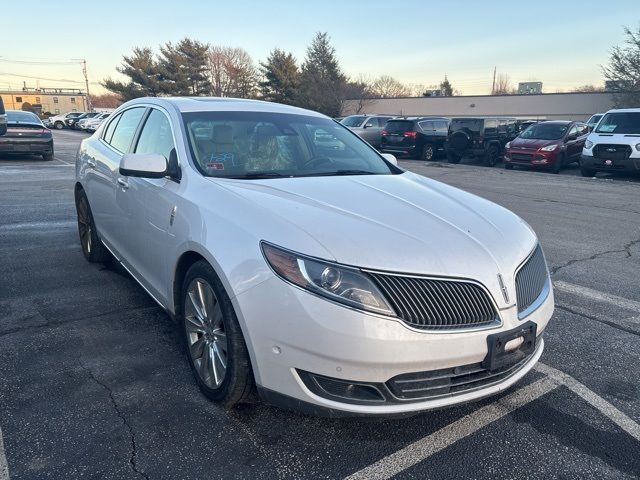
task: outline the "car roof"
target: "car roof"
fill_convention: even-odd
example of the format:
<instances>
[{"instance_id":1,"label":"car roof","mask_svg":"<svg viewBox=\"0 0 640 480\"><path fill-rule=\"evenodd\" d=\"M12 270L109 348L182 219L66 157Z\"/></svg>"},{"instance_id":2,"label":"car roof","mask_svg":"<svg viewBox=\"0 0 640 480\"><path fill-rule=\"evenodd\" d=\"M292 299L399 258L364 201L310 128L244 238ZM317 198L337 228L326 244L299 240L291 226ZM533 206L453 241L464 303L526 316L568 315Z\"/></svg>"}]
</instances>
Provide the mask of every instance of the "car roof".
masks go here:
<instances>
[{"instance_id":1,"label":"car roof","mask_svg":"<svg viewBox=\"0 0 640 480\"><path fill-rule=\"evenodd\" d=\"M612 109L607 111L606 113L640 113L640 108L628 108L624 109Z\"/></svg>"},{"instance_id":2,"label":"car roof","mask_svg":"<svg viewBox=\"0 0 640 480\"><path fill-rule=\"evenodd\" d=\"M124 105L132 105L141 103L148 104L153 104L167 108L172 108L182 113L193 112L240 111L293 114L326 118L330 118L317 112L296 107L276 103L257 100L230 98L214 97L145 97L129 101Z\"/></svg>"},{"instance_id":3,"label":"car roof","mask_svg":"<svg viewBox=\"0 0 640 480\"><path fill-rule=\"evenodd\" d=\"M583 122L563 120L551 120L547 121L541 121L537 123L552 124L565 125L573 123L583 123Z\"/></svg>"}]
</instances>

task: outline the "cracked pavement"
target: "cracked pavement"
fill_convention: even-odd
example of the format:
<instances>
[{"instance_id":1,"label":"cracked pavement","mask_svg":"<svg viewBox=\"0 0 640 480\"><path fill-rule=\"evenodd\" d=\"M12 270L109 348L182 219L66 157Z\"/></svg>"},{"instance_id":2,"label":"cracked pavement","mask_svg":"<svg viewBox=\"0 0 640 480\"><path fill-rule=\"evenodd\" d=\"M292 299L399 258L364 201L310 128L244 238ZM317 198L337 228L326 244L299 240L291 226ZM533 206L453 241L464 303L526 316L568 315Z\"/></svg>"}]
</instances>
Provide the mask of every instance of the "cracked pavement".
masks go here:
<instances>
[{"instance_id":1,"label":"cracked pavement","mask_svg":"<svg viewBox=\"0 0 640 480\"><path fill-rule=\"evenodd\" d=\"M258 403L228 413L207 401L195 387L175 324L120 267L91 265L83 260L78 243L73 202L73 158L82 134L55 131L56 159L52 162L0 157L0 424L11 479L57 479L344 478L511 393L469 404L396 420L310 418ZM577 286L573 289L556 289L557 312L545 335L546 349L541 361L572 376L635 421L640 423L640 312L633 309L640 296L640 183L637 178L601 176L594 180L579 177L574 166L559 175L475 166L405 161L403 167L475 193L513 210L527 221L539 235L555 281ZM397 478L520 478L640 478L640 444L567 388L559 387L398 474ZM518 386L530 385L544 376L534 370ZM614 299L607 303L582 293L598 291Z\"/></svg>"}]
</instances>

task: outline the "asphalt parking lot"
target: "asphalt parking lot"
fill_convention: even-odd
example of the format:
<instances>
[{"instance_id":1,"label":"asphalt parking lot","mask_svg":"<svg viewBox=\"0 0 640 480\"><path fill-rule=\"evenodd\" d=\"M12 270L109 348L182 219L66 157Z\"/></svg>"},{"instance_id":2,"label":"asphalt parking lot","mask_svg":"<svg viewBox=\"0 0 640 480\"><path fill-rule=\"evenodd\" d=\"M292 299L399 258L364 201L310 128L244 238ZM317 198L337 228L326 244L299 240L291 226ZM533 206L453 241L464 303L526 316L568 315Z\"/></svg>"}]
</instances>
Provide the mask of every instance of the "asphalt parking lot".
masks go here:
<instances>
[{"instance_id":1,"label":"asphalt parking lot","mask_svg":"<svg viewBox=\"0 0 640 480\"><path fill-rule=\"evenodd\" d=\"M564 478L640 478L640 186L637 178L603 176L593 179L580 177L577 167L569 168L560 175L436 162L403 161L400 166L493 200L523 217L538 233L552 271L556 290L556 314L545 334L546 350L537 369L516 386L501 395L472 404L393 420L311 418L257 403L229 413L206 400L197 389L182 349L177 326L120 267L91 265L83 259L78 241L73 200L74 157L83 133L55 131L55 160L0 158L0 480L53 478L160 479L241 478Z\"/></svg>"}]
</instances>

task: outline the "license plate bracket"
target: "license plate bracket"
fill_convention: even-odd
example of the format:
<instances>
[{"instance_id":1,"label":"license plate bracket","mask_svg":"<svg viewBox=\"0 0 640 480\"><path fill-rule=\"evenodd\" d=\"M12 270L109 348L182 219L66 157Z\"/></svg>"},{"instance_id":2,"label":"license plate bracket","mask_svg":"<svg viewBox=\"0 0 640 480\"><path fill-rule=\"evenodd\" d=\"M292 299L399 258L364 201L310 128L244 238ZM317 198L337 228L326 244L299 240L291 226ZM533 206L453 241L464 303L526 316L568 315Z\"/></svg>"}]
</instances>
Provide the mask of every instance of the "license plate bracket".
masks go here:
<instances>
[{"instance_id":1,"label":"license plate bracket","mask_svg":"<svg viewBox=\"0 0 640 480\"><path fill-rule=\"evenodd\" d=\"M517 328L504 332L494 334L487 336L488 353L482 363L484 368L491 371L514 365L535 351L537 326L534 322L528 321ZM505 350L505 346L511 341L517 339L522 336L523 341L518 347L510 351Z\"/></svg>"}]
</instances>

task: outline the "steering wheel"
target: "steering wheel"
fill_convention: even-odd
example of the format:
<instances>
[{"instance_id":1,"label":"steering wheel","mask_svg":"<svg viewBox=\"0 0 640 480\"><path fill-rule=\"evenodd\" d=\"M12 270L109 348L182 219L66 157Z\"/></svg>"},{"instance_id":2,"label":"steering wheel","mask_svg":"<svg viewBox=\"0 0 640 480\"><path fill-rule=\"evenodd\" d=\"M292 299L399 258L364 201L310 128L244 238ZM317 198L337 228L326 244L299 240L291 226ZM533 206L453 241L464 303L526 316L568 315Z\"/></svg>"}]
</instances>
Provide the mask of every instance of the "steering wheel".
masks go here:
<instances>
[{"instance_id":1,"label":"steering wheel","mask_svg":"<svg viewBox=\"0 0 640 480\"><path fill-rule=\"evenodd\" d=\"M307 161L302 165L302 169L304 170L308 168L321 165L326 163L331 164L329 165L336 163L330 157L322 156L315 156L317 157L313 157Z\"/></svg>"}]
</instances>

